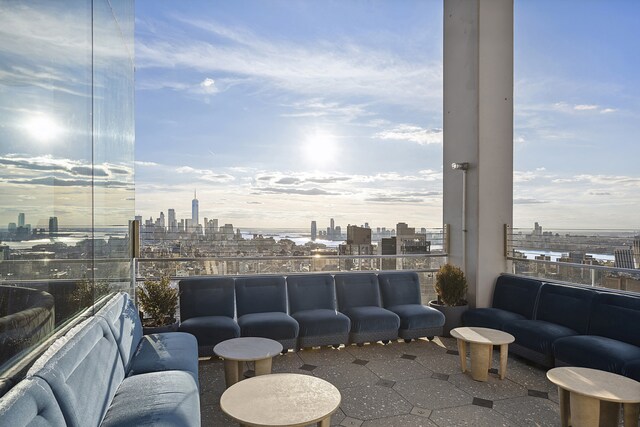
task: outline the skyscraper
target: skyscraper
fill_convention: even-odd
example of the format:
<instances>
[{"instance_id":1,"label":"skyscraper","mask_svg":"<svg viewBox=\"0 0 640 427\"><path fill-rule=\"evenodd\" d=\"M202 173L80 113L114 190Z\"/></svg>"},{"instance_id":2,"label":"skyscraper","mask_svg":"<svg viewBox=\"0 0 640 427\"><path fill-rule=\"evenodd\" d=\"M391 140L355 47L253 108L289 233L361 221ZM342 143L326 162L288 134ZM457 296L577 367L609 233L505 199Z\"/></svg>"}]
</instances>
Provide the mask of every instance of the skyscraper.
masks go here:
<instances>
[{"instance_id":1,"label":"skyscraper","mask_svg":"<svg viewBox=\"0 0 640 427\"><path fill-rule=\"evenodd\" d=\"M24 227L25 225L25 213L19 213L18 216L18 227Z\"/></svg>"},{"instance_id":2,"label":"skyscraper","mask_svg":"<svg viewBox=\"0 0 640 427\"><path fill-rule=\"evenodd\" d=\"M168 209L168 231L171 232L176 232L177 230L177 225L175 213L175 209Z\"/></svg>"},{"instance_id":3,"label":"skyscraper","mask_svg":"<svg viewBox=\"0 0 640 427\"><path fill-rule=\"evenodd\" d=\"M49 218L49 234L51 235L57 233L58 233L58 218L54 216Z\"/></svg>"},{"instance_id":4,"label":"skyscraper","mask_svg":"<svg viewBox=\"0 0 640 427\"><path fill-rule=\"evenodd\" d=\"M192 214L191 223L194 228L199 224L199 203L196 195L196 191L194 189L194 198L192 201Z\"/></svg>"},{"instance_id":5,"label":"skyscraper","mask_svg":"<svg viewBox=\"0 0 640 427\"><path fill-rule=\"evenodd\" d=\"M316 221L312 221L311 224L311 240L314 241L316 240L317 236L317 225Z\"/></svg>"}]
</instances>

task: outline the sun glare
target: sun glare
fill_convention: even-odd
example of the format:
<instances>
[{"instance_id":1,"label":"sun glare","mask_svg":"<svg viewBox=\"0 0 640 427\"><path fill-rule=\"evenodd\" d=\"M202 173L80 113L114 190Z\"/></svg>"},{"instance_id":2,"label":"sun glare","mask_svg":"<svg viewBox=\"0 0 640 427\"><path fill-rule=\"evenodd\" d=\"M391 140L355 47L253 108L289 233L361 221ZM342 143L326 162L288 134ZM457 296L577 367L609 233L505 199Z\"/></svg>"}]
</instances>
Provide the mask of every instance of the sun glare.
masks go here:
<instances>
[{"instance_id":1,"label":"sun glare","mask_svg":"<svg viewBox=\"0 0 640 427\"><path fill-rule=\"evenodd\" d=\"M40 142L46 142L53 141L65 131L54 118L45 114L37 114L27 119L24 124L24 128L30 137Z\"/></svg>"},{"instance_id":2,"label":"sun glare","mask_svg":"<svg viewBox=\"0 0 640 427\"><path fill-rule=\"evenodd\" d=\"M328 133L315 132L307 136L303 143L303 150L305 159L310 163L319 166L333 163L338 161L339 148L336 137Z\"/></svg>"}]
</instances>

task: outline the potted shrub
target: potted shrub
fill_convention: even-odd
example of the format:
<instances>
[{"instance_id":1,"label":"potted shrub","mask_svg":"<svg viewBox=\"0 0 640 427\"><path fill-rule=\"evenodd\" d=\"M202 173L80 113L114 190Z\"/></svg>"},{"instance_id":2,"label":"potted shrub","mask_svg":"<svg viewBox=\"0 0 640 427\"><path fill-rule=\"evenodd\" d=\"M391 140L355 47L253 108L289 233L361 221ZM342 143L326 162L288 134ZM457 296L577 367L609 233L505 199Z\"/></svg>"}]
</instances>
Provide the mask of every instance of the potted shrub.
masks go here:
<instances>
[{"instance_id":1,"label":"potted shrub","mask_svg":"<svg viewBox=\"0 0 640 427\"><path fill-rule=\"evenodd\" d=\"M144 284L137 287L137 295L139 306L144 315L142 319L144 334L177 331L178 325L175 316L178 297L178 291L170 286L170 281L168 277L164 277L159 281L145 281Z\"/></svg>"},{"instance_id":2,"label":"potted shrub","mask_svg":"<svg viewBox=\"0 0 640 427\"><path fill-rule=\"evenodd\" d=\"M451 329L461 326L461 319L462 313L468 309L468 304L466 300L467 290L467 282L463 271L459 268L451 264L446 264L441 266L436 275L434 286L438 299L434 301L429 301L429 306L433 307L442 312L445 316L445 323L443 327L443 336L450 336Z\"/></svg>"}]
</instances>

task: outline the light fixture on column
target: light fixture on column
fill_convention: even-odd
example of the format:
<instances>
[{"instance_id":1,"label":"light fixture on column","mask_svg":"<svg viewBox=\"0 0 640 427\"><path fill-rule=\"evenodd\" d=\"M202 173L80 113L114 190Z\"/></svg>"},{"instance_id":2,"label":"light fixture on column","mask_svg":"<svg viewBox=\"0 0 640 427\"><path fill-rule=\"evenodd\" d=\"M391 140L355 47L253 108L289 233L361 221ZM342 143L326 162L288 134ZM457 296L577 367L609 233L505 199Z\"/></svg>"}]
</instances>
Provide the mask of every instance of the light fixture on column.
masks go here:
<instances>
[{"instance_id":1,"label":"light fixture on column","mask_svg":"<svg viewBox=\"0 0 640 427\"><path fill-rule=\"evenodd\" d=\"M462 270L466 275L466 231L467 233L466 224L466 183L467 171L469 168L469 162L453 162L451 166L453 170L463 170L462 197L462 219L461 223L462 233Z\"/></svg>"}]
</instances>

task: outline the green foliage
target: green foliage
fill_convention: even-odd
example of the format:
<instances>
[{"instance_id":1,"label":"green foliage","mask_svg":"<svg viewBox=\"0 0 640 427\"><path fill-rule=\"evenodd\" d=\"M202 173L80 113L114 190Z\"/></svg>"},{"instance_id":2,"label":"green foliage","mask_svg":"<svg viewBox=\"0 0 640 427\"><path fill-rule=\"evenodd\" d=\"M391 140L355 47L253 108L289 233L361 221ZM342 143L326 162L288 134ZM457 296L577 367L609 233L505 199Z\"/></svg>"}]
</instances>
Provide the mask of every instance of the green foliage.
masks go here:
<instances>
[{"instance_id":1,"label":"green foliage","mask_svg":"<svg viewBox=\"0 0 640 427\"><path fill-rule=\"evenodd\" d=\"M451 264L446 264L441 266L436 275L436 280L434 286L435 290L438 295L438 300L448 306L457 306L466 304L467 282L463 272L461 269Z\"/></svg>"},{"instance_id":2,"label":"green foliage","mask_svg":"<svg viewBox=\"0 0 640 427\"><path fill-rule=\"evenodd\" d=\"M168 277L164 277L159 281L145 281L143 286L137 286L137 295L141 310L150 317L153 324L149 324L145 326L162 326L173 323L178 299L178 291L170 286L170 281Z\"/></svg>"},{"instance_id":3,"label":"green foliage","mask_svg":"<svg viewBox=\"0 0 640 427\"><path fill-rule=\"evenodd\" d=\"M110 290L109 284L102 282L95 282L95 286L92 286L92 282L88 278L84 278L77 282L73 291L70 296L70 303L73 308L73 311L78 311L92 306L97 299L102 296L107 294Z\"/></svg>"}]
</instances>

